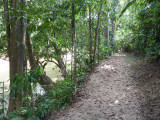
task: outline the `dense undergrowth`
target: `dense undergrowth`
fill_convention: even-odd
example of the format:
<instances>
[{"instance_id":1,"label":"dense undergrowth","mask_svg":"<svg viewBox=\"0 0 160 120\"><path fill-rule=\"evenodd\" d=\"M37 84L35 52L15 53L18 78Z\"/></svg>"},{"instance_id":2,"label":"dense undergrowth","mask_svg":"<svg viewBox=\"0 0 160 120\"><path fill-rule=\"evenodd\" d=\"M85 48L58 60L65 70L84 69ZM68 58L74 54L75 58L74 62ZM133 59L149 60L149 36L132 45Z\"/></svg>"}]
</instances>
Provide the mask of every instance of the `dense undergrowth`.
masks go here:
<instances>
[{"instance_id":1,"label":"dense undergrowth","mask_svg":"<svg viewBox=\"0 0 160 120\"><path fill-rule=\"evenodd\" d=\"M159 60L160 58L160 35L159 37L160 31L160 2L157 0L153 1L147 0L143 0L141 1L137 1L129 10L135 12L131 12L128 16L130 21L126 22L128 23L123 23L123 21L121 21L122 20L126 19L125 16L121 18L120 23L120 25L122 28L120 34L124 35L123 36L123 38L116 42L118 43L119 48L126 52L135 52L136 54L140 54L144 55L150 59L153 60Z\"/></svg>"},{"instance_id":2,"label":"dense undergrowth","mask_svg":"<svg viewBox=\"0 0 160 120\"><path fill-rule=\"evenodd\" d=\"M44 95L34 96L36 97L32 102L31 97L31 96L27 95L29 96L24 97L21 99L24 103L22 104L26 104L24 106L19 109L8 114L5 119L8 120L40 120L44 118L46 114L53 110L63 109L70 105L74 90L73 83L69 78L66 78L66 79L62 81L58 81L54 87L48 92L47 91Z\"/></svg>"},{"instance_id":3,"label":"dense undergrowth","mask_svg":"<svg viewBox=\"0 0 160 120\"><path fill-rule=\"evenodd\" d=\"M74 90L73 85L71 81L68 80L70 79L66 79L63 81L59 81L56 86L52 87L54 88L49 91L51 92L44 94L46 95L40 96L39 95L39 99L36 100L36 103L31 103L29 106L23 107L18 110L8 114L6 119L9 120L39 120L44 118L46 114L50 112L52 110L64 109L65 108L71 103L71 99L73 95Z\"/></svg>"}]
</instances>

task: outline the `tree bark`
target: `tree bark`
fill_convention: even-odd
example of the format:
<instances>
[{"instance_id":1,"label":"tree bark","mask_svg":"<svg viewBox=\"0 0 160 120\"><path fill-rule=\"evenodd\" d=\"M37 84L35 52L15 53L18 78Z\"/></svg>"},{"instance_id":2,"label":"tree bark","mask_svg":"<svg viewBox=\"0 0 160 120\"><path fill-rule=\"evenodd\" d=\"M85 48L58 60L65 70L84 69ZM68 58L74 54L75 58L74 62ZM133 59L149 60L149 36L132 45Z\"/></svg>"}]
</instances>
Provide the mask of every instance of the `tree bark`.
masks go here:
<instances>
[{"instance_id":1,"label":"tree bark","mask_svg":"<svg viewBox=\"0 0 160 120\"><path fill-rule=\"evenodd\" d=\"M13 89L12 86L15 79L14 80L14 76L17 74L20 75L25 71L26 65L25 47L25 42L26 24L26 14L24 12L25 7L21 10L21 12L17 12L18 9L22 9L18 7L18 4L24 4L24 6L26 6L27 1L26 0L22 0L16 1L18 0L12 0L11 4L11 8L13 8L14 17L12 14L11 19L11 28L10 35L9 46L9 50L10 68L10 91L14 90ZM16 92L23 89L19 88L17 88L17 89L13 95L11 96L10 94L9 103L8 112L11 112L19 108L21 105L22 104L20 99L22 99L16 97L18 93ZM18 16L20 17L17 17ZM14 98L16 99L13 99Z\"/></svg>"},{"instance_id":2,"label":"tree bark","mask_svg":"<svg viewBox=\"0 0 160 120\"><path fill-rule=\"evenodd\" d=\"M109 46L109 11L107 14L107 25L104 26L104 44L105 46Z\"/></svg>"},{"instance_id":3,"label":"tree bark","mask_svg":"<svg viewBox=\"0 0 160 120\"><path fill-rule=\"evenodd\" d=\"M109 12L107 13L108 19L108 25L107 29L108 27L107 33L108 31L107 36L107 44L109 48L110 42L110 34L109 27L110 21L109 16Z\"/></svg>"},{"instance_id":4,"label":"tree bark","mask_svg":"<svg viewBox=\"0 0 160 120\"><path fill-rule=\"evenodd\" d=\"M29 58L29 64L30 62L31 69L35 69L38 65L36 62L35 55L34 57L32 44L29 33L27 31L26 33L26 44L28 52Z\"/></svg>"},{"instance_id":5,"label":"tree bark","mask_svg":"<svg viewBox=\"0 0 160 120\"><path fill-rule=\"evenodd\" d=\"M98 14L97 27L96 25L95 37L94 46L94 50L93 61L95 64L96 53L97 43L98 33L100 21L101 11L102 7L102 3L101 2Z\"/></svg>"},{"instance_id":6,"label":"tree bark","mask_svg":"<svg viewBox=\"0 0 160 120\"><path fill-rule=\"evenodd\" d=\"M90 60L91 65L92 63L92 25L91 12L91 6L89 4L89 36L90 46L89 50Z\"/></svg>"},{"instance_id":7,"label":"tree bark","mask_svg":"<svg viewBox=\"0 0 160 120\"><path fill-rule=\"evenodd\" d=\"M99 53L99 49L100 41L100 30L99 28L98 40L98 64L100 59Z\"/></svg>"},{"instance_id":8,"label":"tree bark","mask_svg":"<svg viewBox=\"0 0 160 120\"><path fill-rule=\"evenodd\" d=\"M74 69L73 73L74 71L73 76L74 74L73 79L73 83L76 89L77 85L77 81L76 78L77 80L76 66L77 62L76 64L77 60L77 57L76 59L77 55L76 56L77 52L77 43L76 36L75 23L75 2L76 1L72 0L72 39L74 43Z\"/></svg>"},{"instance_id":9,"label":"tree bark","mask_svg":"<svg viewBox=\"0 0 160 120\"><path fill-rule=\"evenodd\" d=\"M65 78L66 76L66 66L64 62L62 57L61 56L61 49L58 49L56 43L53 43L54 51L55 49L56 58L55 58L58 63L59 64L56 64L59 68L61 71L63 77Z\"/></svg>"},{"instance_id":10,"label":"tree bark","mask_svg":"<svg viewBox=\"0 0 160 120\"><path fill-rule=\"evenodd\" d=\"M104 46L107 46L107 37L108 31L107 33L108 28L107 30L108 25L107 27L105 23L103 31L104 35Z\"/></svg>"},{"instance_id":11,"label":"tree bark","mask_svg":"<svg viewBox=\"0 0 160 120\"><path fill-rule=\"evenodd\" d=\"M112 37L111 42L111 46L113 46L114 40L115 28L115 23L114 19L111 20L112 26Z\"/></svg>"}]
</instances>

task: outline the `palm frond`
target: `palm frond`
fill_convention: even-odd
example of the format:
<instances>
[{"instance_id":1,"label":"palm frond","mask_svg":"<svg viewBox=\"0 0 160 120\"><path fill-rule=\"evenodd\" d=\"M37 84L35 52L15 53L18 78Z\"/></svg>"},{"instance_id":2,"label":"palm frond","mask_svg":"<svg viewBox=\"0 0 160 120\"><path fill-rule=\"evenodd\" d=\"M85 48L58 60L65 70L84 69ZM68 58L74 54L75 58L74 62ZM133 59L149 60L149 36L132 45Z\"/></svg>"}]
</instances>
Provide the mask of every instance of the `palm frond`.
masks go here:
<instances>
[{"instance_id":1,"label":"palm frond","mask_svg":"<svg viewBox=\"0 0 160 120\"><path fill-rule=\"evenodd\" d=\"M136 0L133 0L127 3L127 4L121 12L119 16L119 18L124 14L126 10L136 2Z\"/></svg>"}]
</instances>

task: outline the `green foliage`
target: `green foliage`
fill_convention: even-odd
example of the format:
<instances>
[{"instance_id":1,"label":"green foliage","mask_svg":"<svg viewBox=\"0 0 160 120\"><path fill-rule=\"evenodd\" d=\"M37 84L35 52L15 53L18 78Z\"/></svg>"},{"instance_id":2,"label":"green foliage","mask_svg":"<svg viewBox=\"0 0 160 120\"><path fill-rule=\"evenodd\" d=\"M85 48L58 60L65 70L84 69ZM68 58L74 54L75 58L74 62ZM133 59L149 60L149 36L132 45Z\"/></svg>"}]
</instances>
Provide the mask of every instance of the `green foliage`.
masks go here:
<instances>
[{"instance_id":1,"label":"green foliage","mask_svg":"<svg viewBox=\"0 0 160 120\"><path fill-rule=\"evenodd\" d=\"M151 40L148 42L150 42L148 46L148 47L145 48L146 54L148 56L152 59L157 59L160 55L160 44L155 41L157 40Z\"/></svg>"},{"instance_id":2,"label":"green foliage","mask_svg":"<svg viewBox=\"0 0 160 120\"><path fill-rule=\"evenodd\" d=\"M78 62L77 67L77 84L78 84L77 88L81 88L83 86L83 82L84 78L87 74L87 73L91 71L91 64L89 60L89 56L88 53L83 51L82 53L82 51L78 53L77 56L77 64Z\"/></svg>"},{"instance_id":3,"label":"green foliage","mask_svg":"<svg viewBox=\"0 0 160 120\"><path fill-rule=\"evenodd\" d=\"M51 60L56 60L56 58L72 51L73 44L71 38L71 12L72 8L71 1L67 0L62 1L50 0L45 1L43 0L31 0L27 2L27 17L28 21L27 30L30 33L33 44L34 54L37 59L43 58L45 59L49 58ZM46 114L53 110L63 109L70 105L74 91L73 82L67 77L64 81L60 81L48 92L44 95L39 97L36 101L36 103L32 102L32 97L28 94L32 92L32 87L38 82L40 77L44 73L38 67L35 71L27 72L19 76L17 74L13 79L13 84L11 87L12 91L11 92L11 97L14 96L14 99L19 98L21 102L29 106L24 106L17 110L11 113L7 117L7 119L32 120L39 120L44 118ZM110 18L116 19L118 12L116 11L116 7L112 1L102 0L75 0L75 17L76 25L77 51L78 51L77 56L77 78L78 88L82 87L84 77L86 76L87 72L91 71L91 67L93 67L90 62L89 55L89 45L88 30L89 32L88 23L88 6L91 5L92 11L92 31L92 45L93 47L95 33L95 29L97 22L97 17L99 8L99 4L103 3L105 7L102 8L102 12L103 16L101 17L102 23L106 22L107 15L105 14L110 11ZM110 46L108 48L100 43L99 50L99 58L102 59L109 55L112 50ZM21 95L21 90L23 90L25 94ZM54 49L55 43L56 45L57 51ZM107 23L110 28L112 26L108 23ZM7 43L4 41L3 46ZM100 34L104 34L101 31ZM118 0L115 1L118 3ZM116 49L116 47L112 49ZM1 48L1 42L0 45Z\"/></svg>"},{"instance_id":4,"label":"green foliage","mask_svg":"<svg viewBox=\"0 0 160 120\"><path fill-rule=\"evenodd\" d=\"M74 89L73 84L70 79L66 79L63 81L58 81L57 85L50 91L53 98L55 104L53 104L53 108L56 110L61 108L65 109L64 108L68 107L71 102L72 97L73 95Z\"/></svg>"},{"instance_id":5,"label":"green foliage","mask_svg":"<svg viewBox=\"0 0 160 120\"><path fill-rule=\"evenodd\" d=\"M120 44L120 48L123 48L124 51L130 51L128 52L135 51L139 50L141 54L143 54L152 59L159 59L160 57L159 51L160 47L160 36L159 38L160 30L159 32L160 26L160 16L159 18L160 12L160 3L159 1L137 0L136 3L131 6L126 8L125 10L128 10L129 13L128 16L125 16L125 15L120 18L121 24L119 25L121 28L121 29L120 33L124 36L123 40L120 40L122 44ZM128 33L129 37L125 35L127 35Z\"/></svg>"},{"instance_id":6,"label":"green foliage","mask_svg":"<svg viewBox=\"0 0 160 120\"><path fill-rule=\"evenodd\" d=\"M77 61L79 70L82 71L84 69L86 71L90 71L90 67L89 58L88 52L84 51L79 51L77 55Z\"/></svg>"},{"instance_id":7,"label":"green foliage","mask_svg":"<svg viewBox=\"0 0 160 120\"><path fill-rule=\"evenodd\" d=\"M32 85L34 86L40 79L40 78L43 74L43 70L39 67L36 68L36 69L29 71L31 72L26 72L20 75L15 75L15 77L11 79L13 81L11 87L10 86L11 91L10 92L10 96L11 98L16 100L17 99L22 102L23 106L24 107L20 107L19 110L14 111L8 114L6 119L9 120L25 120L26 116L30 116L30 118L35 110L34 104L32 103L33 99L31 98L32 90ZM28 106L29 104L29 108Z\"/></svg>"},{"instance_id":8,"label":"green foliage","mask_svg":"<svg viewBox=\"0 0 160 120\"><path fill-rule=\"evenodd\" d=\"M70 79L70 77L69 77L62 81L58 81L55 86L51 89L49 93L48 93L43 96L39 97L36 102L39 104L31 104L28 106L20 108L20 109L9 114L7 117L8 120L13 119L28 120L39 120L44 118L46 114L47 114L52 110L56 110L63 109L67 107L71 104L74 91L74 88L73 83ZM77 81L78 85L77 88L79 88L82 86L82 82L84 78L85 77L87 72L85 67L84 66L89 66L89 62L86 61L88 61L86 57L86 59L81 59L80 61L83 62L83 66L77 68ZM78 55L82 57L82 55ZM86 53L85 55L87 55Z\"/></svg>"},{"instance_id":9,"label":"green foliage","mask_svg":"<svg viewBox=\"0 0 160 120\"><path fill-rule=\"evenodd\" d=\"M109 53L113 50L111 50L111 46L109 47L104 47L104 45L100 45L99 48L99 55L100 59L103 59L107 57L108 55L109 57Z\"/></svg>"},{"instance_id":10,"label":"green foliage","mask_svg":"<svg viewBox=\"0 0 160 120\"><path fill-rule=\"evenodd\" d=\"M134 46L136 46L134 42L132 41L134 41L134 37L131 36L131 34L127 34L124 38L117 41L116 42L114 45L117 46L114 48L118 48L118 49L123 51L126 52L132 52L138 49Z\"/></svg>"},{"instance_id":11,"label":"green foliage","mask_svg":"<svg viewBox=\"0 0 160 120\"><path fill-rule=\"evenodd\" d=\"M39 104L33 104L33 103L28 106L24 107L22 107L18 110L8 114L7 119L8 120L17 120L15 119L24 120L39 120L45 117L46 114L53 110L63 109L69 106L70 105L74 90L73 84L70 79L66 78L66 79L62 81L58 81L56 86L51 89L49 93L42 96L36 101Z\"/></svg>"},{"instance_id":12,"label":"green foliage","mask_svg":"<svg viewBox=\"0 0 160 120\"><path fill-rule=\"evenodd\" d=\"M159 41L160 39L159 34L160 24L159 20L160 22L159 14L160 16L160 2L156 1L152 1L154 2L146 2L142 4L146 5L144 7L139 13L137 17L138 21L139 19L137 30L138 31L136 43L140 43L139 44L138 48L144 53L148 56L149 56L154 59L155 59L159 58L160 54L159 56L160 43Z\"/></svg>"},{"instance_id":13,"label":"green foliage","mask_svg":"<svg viewBox=\"0 0 160 120\"><path fill-rule=\"evenodd\" d=\"M32 93L32 88L31 84L36 84L40 79L40 78L43 74L43 70L39 67L35 68L37 69L32 70L29 72L21 73L23 74L19 75L16 74L14 78L11 78L12 84L10 90L11 88L10 96L13 99L19 98L19 99L23 100L23 98L25 98L28 94ZM23 90L23 94L22 92Z\"/></svg>"},{"instance_id":14,"label":"green foliage","mask_svg":"<svg viewBox=\"0 0 160 120\"><path fill-rule=\"evenodd\" d=\"M128 3L121 12L119 16L119 18L123 15L128 8L136 2L136 0L133 0L129 2Z\"/></svg>"},{"instance_id":15,"label":"green foliage","mask_svg":"<svg viewBox=\"0 0 160 120\"><path fill-rule=\"evenodd\" d=\"M4 12L3 11L3 7L2 9L0 5L0 54L6 54L7 52L7 44L5 31L5 27L4 20L3 16L2 16ZM2 2L2 4L0 3L2 6L3 4Z\"/></svg>"}]
</instances>

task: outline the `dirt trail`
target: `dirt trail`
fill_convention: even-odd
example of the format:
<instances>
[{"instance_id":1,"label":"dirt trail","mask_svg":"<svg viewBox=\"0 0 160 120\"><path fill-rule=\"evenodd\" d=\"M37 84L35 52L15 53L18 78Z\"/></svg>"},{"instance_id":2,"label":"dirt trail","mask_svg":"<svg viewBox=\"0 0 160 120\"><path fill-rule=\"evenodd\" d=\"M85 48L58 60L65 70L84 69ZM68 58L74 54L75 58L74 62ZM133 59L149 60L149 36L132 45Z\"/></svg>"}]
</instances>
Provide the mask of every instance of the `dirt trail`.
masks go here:
<instances>
[{"instance_id":1,"label":"dirt trail","mask_svg":"<svg viewBox=\"0 0 160 120\"><path fill-rule=\"evenodd\" d=\"M54 116L49 120L57 119L55 120L146 120L141 109L141 106L139 96L139 90L136 86L136 84L135 80L131 75L130 73L131 69L131 63L126 61L126 54L121 53L113 56L106 60L101 61L101 63L95 68L94 72L90 75L89 80L86 84L85 93L86 97L81 97L81 100L73 105L68 109L64 112L62 112L56 115L56 119L55 116Z\"/></svg>"}]
</instances>

